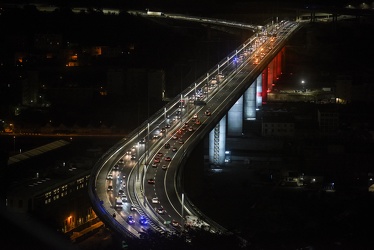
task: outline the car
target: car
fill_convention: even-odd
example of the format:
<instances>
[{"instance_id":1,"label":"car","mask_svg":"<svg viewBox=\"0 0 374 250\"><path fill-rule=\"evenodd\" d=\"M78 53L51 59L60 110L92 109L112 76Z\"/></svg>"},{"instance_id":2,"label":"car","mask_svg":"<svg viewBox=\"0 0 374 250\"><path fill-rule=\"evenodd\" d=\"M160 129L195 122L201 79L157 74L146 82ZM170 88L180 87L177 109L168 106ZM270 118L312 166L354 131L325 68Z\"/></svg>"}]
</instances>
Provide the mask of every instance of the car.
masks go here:
<instances>
[{"instance_id":1,"label":"car","mask_svg":"<svg viewBox=\"0 0 374 250\"><path fill-rule=\"evenodd\" d=\"M156 209L158 214L165 214L166 212L166 210L162 207L160 207Z\"/></svg>"},{"instance_id":2,"label":"car","mask_svg":"<svg viewBox=\"0 0 374 250\"><path fill-rule=\"evenodd\" d=\"M173 147L172 150L172 152L176 152L178 149L175 147Z\"/></svg>"},{"instance_id":3,"label":"car","mask_svg":"<svg viewBox=\"0 0 374 250\"><path fill-rule=\"evenodd\" d=\"M179 225L179 224L176 220L172 220L171 224L173 225L171 226L178 227Z\"/></svg>"},{"instance_id":4,"label":"car","mask_svg":"<svg viewBox=\"0 0 374 250\"><path fill-rule=\"evenodd\" d=\"M126 221L130 224L134 224L135 222L134 218L132 218L134 217L130 215L128 216Z\"/></svg>"},{"instance_id":5,"label":"car","mask_svg":"<svg viewBox=\"0 0 374 250\"><path fill-rule=\"evenodd\" d=\"M189 133L190 132L194 131L194 129L191 125L188 129Z\"/></svg>"},{"instance_id":6,"label":"car","mask_svg":"<svg viewBox=\"0 0 374 250\"><path fill-rule=\"evenodd\" d=\"M109 185L107 189L107 191L113 191L113 186Z\"/></svg>"},{"instance_id":7,"label":"car","mask_svg":"<svg viewBox=\"0 0 374 250\"><path fill-rule=\"evenodd\" d=\"M154 134L153 137L153 139L157 139L161 136L158 134Z\"/></svg>"},{"instance_id":8,"label":"car","mask_svg":"<svg viewBox=\"0 0 374 250\"><path fill-rule=\"evenodd\" d=\"M121 196L125 194L124 190L120 189L118 192L118 195Z\"/></svg>"},{"instance_id":9,"label":"car","mask_svg":"<svg viewBox=\"0 0 374 250\"><path fill-rule=\"evenodd\" d=\"M126 153L126 155L131 155L132 151L131 150L127 150Z\"/></svg>"},{"instance_id":10,"label":"car","mask_svg":"<svg viewBox=\"0 0 374 250\"><path fill-rule=\"evenodd\" d=\"M153 199L152 197L152 203L156 204L160 203L158 197L154 197Z\"/></svg>"},{"instance_id":11,"label":"car","mask_svg":"<svg viewBox=\"0 0 374 250\"><path fill-rule=\"evenodd\" d=\"M163 153L162 152L158 152L157 155L158 157L162 157L163 155Z\"/></svg>"},{"instance_id":12,"label":"car","mask_svg":"<svg viewBox=\"0 0 374 250\"><path fill-rule=\"evenodd\" d=\"M124 164L124 160L121 158L118 163L120 164Z\"/></svg>"},{"instance_id":13,"label":"car","mask_svg":"<svg viewBox=\"0 0 374 250\"><path fill-rule=\"evenodd\" d=\"M158 164L157 163L153 163L152 166L153 168L157 168Z\"/></svg>"},{"instance_id":14,"label":"car","mask_svg":"<svg viewBox=\"0 0 374 250\"><path fill-rule=\"evenodd\" d=\"M179 144L183 144L185 142L181 139L179 139L178 142Z\"/></svg>"},{"instance_id":15,"label":"car","mask_svg":"<svg viewBox=\"0 0 374 250\"><path fill-rule=\"evenodd\" d=\"M166 170L167 168L166 164L165 166L164 164L162 167L163 170Z\"/></svg>"},{"instance_id":16,"label":"car","mask_svg":"<svg viewBox=\"0 0 374 250\"><path fill-rule=\"evenodd\" d=\"M113 168L113 170L118 170L119 169L119 165L117 163Z\"/></svg>"},{"instance_id":17,"label":"car","mask_svg":"<svg viewBox=\"0 0 374 250\"><path fill-rule=\"evenodd\" d=\"M216 76L218 76L218 80L221 80L225 78L225 76L221 73L220 73Z\"/></svg>"},{"instance_id":18,"label":"car","mask_svg":"<svg viewBox=\"0 0 374 250\"><path fill-rule=\"evenodd\" d=\"M131 205L130 207L130 211L135 211L136 209L135 205Z\"/></svg>"},{"instance_id":19,"label":"car","mask_svg":"<svg viewBox=\"0 0 374 250\"><path fill-rule=\"evenodd\" d=\"M216 84L217 82L217 81L216 77L213 77L210 82L212 84Z\"/></svg>"},{"instance_id":20,"label":"car","mask_svg":"<svg viewBox=\"0 0 374 250\"><path fill-rule=\"evenodd\" d=\"M205 110L205 115L208 116L212 115L211 114L211 112L207 110L206 112Z\"/></svg>"},{"instance_id":21,"label":"car","mask_svg":"<svg viewBox=\"0 0 374 250\"><path fill-rule=\"evenodd\" d=\"M143 138L138 142L141 144L145 144L146 140L147 139Z\"/></svg>"},{"instance_id":22,"label":"car","mask_svg":"<svg viewBox=\"0 0 374 250\"><path fill-rule=\"evenodd\" d=\"M200 120L197 119L195 122L196 125L200 125L201 124Z\"/></svg>"},{"instance_id":23,"label":"car","mask_svg":"<svg viewBox=\"0 0 374 250\"><path fill-rule=\"evenodd\" d=\"M127 196L126 195L122 195L121 198L122 202L127 202L128 200Z\"/></svg>"},{"instance_id":24,"label":"car","mask_svg":"<svg viewBox=\"0 0 374 250\"><path fill-rule=\"evenodd\" d=\"M166 128L161 128L160 132L162 133L166 132Z\"/></svg>"},{"instance_id":25,"label":"car","mask_svg":"<svg viewBox=\"0 0 374 250\"><path fill-rule=\"evenodd\" d=\"M136 160L136 155L132 154L134 155L131 155L131 160Z\"/></svg>"},{"instance_id":26,"label":"car","mask_svg":"<svg viewBox=\"0 0 374 250\"><path fill-rule=\"evenodd\" d=\"M159 157L155 157L154 159L154 163L159 163L160 162L160 158Z\"/></svg>"},{"instance_id":27,"label":"car","mask_svg":"<svg viewBox=\"0 0 374 250\"><path fill-rule=\"evenodd\" d=\"M116 197L115 202L115 208L119 208L117 209L122 208L123 202L122 204L122 200L118 197Z\"/></svg>"},{"instance_id":28,"label":"car","mask_svg":"<svg viewBox=\"0 0 374 250\"><path fill-rule=\"evenodd\" d=\"M107 175L107 179L110 180L114 179L113 178L113 175L111 173Z\"/></svg>"},{"instance_id":29,"label":"car","mask_svg":"<svg viewBox=\"0 0 374 250\"><path fill-rule=\"evenodd\" d=\"M165 126L165 128L170 128L171 126L168 122Z\"/></svg>"},{"instance_id":30,"label":"car","mask_svg":"<svg viewBox=\"0 0 374 250\"><path fill-rule=\"evenodd\" d=\"M166 156L164 160L167 161L171 161L171 157L168 156L167 158Z\"/></svg>"},{"instance_id":31,"label":"car","mask_svg":"<svg viewBox=\"0 0 374 250\"><path fill-rule=\"evenodd\" d=\"M177 135L173 135L172 138L173 140L177 140L178 138L178 136Z\"/></svg>"},{"instance_id":32,"label":"car","mask_svg":"<svg viewBox=\"0 0 374 250\"><path fill-rule=\"evenodd\" d=\"M150 179L148 179L148 183L151 184L155 184L155 180L152 178Z\"/></svg>"},{"instance_id":33,"label":"car","mask_svg":"<svg viewBox=\"0 0 374 250\"><path fill-rule=\"evenodd\" d=\"M169 149L170 148L170 144L168 143L167 142L164 146L165 149Z\"/></svg>"},{"instance_id":34,"label":"car","mask_svg":"<svg viewBox=\"0 0 374 250\"><path fill-rule=\"evenodd\" d=\"M139 220L139 223L142 225L147 225L148 223L147 219L143 216L141 216Z\"/></svg>"},{"instance_id":35,"label":"car","mask_svg":"<svg viewBox=\"0 0 374 250\"><path fill-rule=\"evenodd\" d=\"M195 115L194 114L192 118L194 119L197 119L198 117L198 115L196 114Z\"/></svg>"}]
</instances>

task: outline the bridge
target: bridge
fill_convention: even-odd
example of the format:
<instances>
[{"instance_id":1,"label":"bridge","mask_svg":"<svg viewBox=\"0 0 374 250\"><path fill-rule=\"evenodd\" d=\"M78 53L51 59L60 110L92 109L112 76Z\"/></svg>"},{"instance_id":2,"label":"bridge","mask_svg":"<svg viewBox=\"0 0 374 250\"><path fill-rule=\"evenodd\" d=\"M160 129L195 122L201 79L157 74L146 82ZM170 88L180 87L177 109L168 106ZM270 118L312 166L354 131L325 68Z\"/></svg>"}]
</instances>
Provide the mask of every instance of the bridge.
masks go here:
<instances>
[{"instance_id":1,"label":"bridge","mask_svg":"<svg viewBox=\"0 0 374 250\"><path fill-rule=\"evenodd\" d=\"M126 11L131 15L140 16L146 18L153 18L158 17L156 18L174 19L191 22L199 22L197 23L225 26L243 29L248 29L254 31L258 31L264 28L260 25L254 25L237 22L232 21L228 20L217 19L201 17L190 16L178 14L175 14L159 12L147 10L148 11Z\"/></svg>"},{"instance_id":2,"label":"bridge","mask_svg":"<svg viewBox=\"0 0 374 250\"><path fill-rule=\"evenodd\" d=\"M90 177L89 193L95 212L105 224L120 234L133 238L141 238L144 231L150 229L163 233L172 234L180 232L187 226L201 227L215 233L228 233L226 229L201 212L184 193L182 171L189 171L186 162L192 151L205 137L209 136L209 162L213 165L221 165L228 160L225 154L225 137L242 134L243 119L252 120L256 119L256 111L267 99L267 92L271 90L273 82L280 73L284 54L284 47L289 38L300 28L301 24L289 21L282 21L255 28L256 32L238 48L188 87L137 128L106 152L96 164ZM152 13L163 18L170 15L162 13Z\"/></svg>"}]
</instances>

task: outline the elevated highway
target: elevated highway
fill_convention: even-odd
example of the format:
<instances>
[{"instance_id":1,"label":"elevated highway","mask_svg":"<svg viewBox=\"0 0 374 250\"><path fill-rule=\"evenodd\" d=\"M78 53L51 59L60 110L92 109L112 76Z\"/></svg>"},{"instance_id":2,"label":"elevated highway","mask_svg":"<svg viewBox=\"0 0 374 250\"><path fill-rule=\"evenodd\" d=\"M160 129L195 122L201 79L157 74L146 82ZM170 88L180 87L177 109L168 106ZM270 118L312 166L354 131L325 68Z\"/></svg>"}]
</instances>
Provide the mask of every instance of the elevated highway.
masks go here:
<instances>
[{"instance_id":1,"label":"elevated highway","mask_svg":"<svg viewBox=\"0 0 374 250\"><path fill-rule=\"evenodd\" d=\"M209 218L209 215L204 215L188 198L184 193L181 181L183 170L188 171L188 167L185 163L195 146L208 135L284 46L288 40L300 27L299 23L283 21L276 24L270 24L259 30L243 44L220 62L205 75L198 79L131 133L128 137L123 139L106 152L96 164L91 174L89 186L89 194L95 211L105 224L121 234L133 238L141 238L143 233L149 229L164 233L174 233L181 232L185 225L187 217L199 218L199 225L212 232L221 233L227 233L226 229ZM124 201L116 207L119 196ZM135 221L128 221L130 215ZM145 217L146 223L140 221Z\"/></svg>"},{"instance_id":2,"label":"elevated highway","mask_svg":"<svg viewBox=\"0 0 374 250\"><path fill-rule=\"evenodd\" d=\"M261 31L264 27L260 25L254 25L237 22L228 20L217 19L213 18L200 17L177 14L168 13L152 11L146 10L148 11L139 11L131 10L126 12L130 13L129 14L146 18L158 18L173 19L191 22L196 22L204 24L210 24L235 28L246 29L254 31Z\"/></svg>"}]
</instances>

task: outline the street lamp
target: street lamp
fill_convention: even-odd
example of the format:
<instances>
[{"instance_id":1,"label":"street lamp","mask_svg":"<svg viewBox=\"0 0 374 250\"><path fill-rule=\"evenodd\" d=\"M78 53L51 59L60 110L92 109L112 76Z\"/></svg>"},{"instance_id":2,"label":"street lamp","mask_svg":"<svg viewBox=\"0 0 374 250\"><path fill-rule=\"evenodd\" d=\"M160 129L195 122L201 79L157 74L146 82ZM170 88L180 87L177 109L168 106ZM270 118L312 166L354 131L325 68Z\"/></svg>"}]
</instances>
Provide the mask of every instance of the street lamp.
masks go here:
<instances>
[{"instance_id":1,"label":"street lamp","mask_svg":"<svg viewBox=\"0 0 374 250\"><path fill-rule=\"evenodd\" d=\"M303 80L301 80L302 90L304 93L305 89L305 81Z\"/></svg>"}]
</instances>

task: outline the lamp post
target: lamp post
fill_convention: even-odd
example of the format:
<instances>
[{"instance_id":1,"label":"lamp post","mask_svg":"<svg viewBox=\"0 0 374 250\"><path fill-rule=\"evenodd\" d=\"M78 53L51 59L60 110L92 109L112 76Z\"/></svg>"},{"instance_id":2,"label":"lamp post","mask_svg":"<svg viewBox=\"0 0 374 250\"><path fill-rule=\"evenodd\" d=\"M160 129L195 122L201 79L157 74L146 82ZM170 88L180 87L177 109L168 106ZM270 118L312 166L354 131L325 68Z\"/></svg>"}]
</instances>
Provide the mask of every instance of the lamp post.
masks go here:
<instances>
[{"instance_id":1,"label":"lamp post","mask_svg":"<svg viewBox=\"0 0 374 250\"><path fill-rule=\"evenodd\" d=\"M305 81L303 80L301 80L302 90L302 92L305 92Z\"/></svg>"},{"instance_id":2,"label":"lamp post","mask_svg":"<svg viewBox=\"0 0 374 250\"><path fill-rule=\"evenodd\" d=\"M16 149L15 151L16 145L16 136L13 136L13 151L15 155L16 153Z\"/></svg>"}]
</instances>

